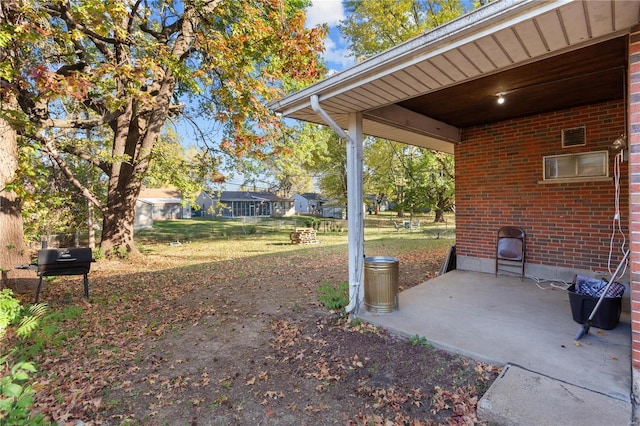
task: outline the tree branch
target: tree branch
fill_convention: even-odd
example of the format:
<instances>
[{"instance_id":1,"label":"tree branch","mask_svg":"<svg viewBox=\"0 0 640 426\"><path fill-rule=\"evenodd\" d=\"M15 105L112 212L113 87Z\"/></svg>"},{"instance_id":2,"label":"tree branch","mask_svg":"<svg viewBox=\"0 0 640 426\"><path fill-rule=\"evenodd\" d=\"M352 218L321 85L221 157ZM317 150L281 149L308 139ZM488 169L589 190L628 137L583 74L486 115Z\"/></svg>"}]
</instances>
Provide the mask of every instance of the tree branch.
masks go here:
<instances>
[{"instance_id":1,"label":"tree branch","mask_svg":"<svg viewBox=\"0 0 640 426\"><path fill-rule=\"evenodd\" d=\"M52 16L56 16L64 21L69 29L76 29L87 35L102 54L111 59L113 58L113 54L107 45L112 44L116 44L117 40L99 35L83 25L75 21L64 4L56 5L51 3L45 8Z\"/></svg>"},{"instance_id":2,"label":"tree branch","mask_svg":"<svg viewBox=\"0 0 640 426\"><path fill-rule=\"evenodd\" d=\"M132 5L128 23L127 24L127 33L130 34L132 33L133 27L135 21L135 17L142 0L136 0L136 2Z\"/></svg>"},{"instance_id":3,"label":"tree branch","mask_svg":"<svg viewBox=\"0 0 640 426\"><path fill-rule=\"evenodd\" d=\"M86 63L82 61L81 61L74 64L61 66L56 72L58 74L64 76L69 76L72 72L77 71L81 71L86 67Z\"/></svg>"},{"instance_id":4,"label":"tree branch","mask_svg":"<svg viewBox=\"0 0 640 426\"><path fill-rule=\"evenodd\" d=\"M102 126L109 123L117 118L122 112L117 110L116 112L93 119L78 119L74 118L70 119L62 119L48 118L40 121L39 125L43 127L49 128L72 129L90 129Z\"/></svg>"},{"instance_id":5,"label":"tree branch","mask_svg":"<svg viewBox=\"0 0 640 426\"><path fill-rule=\"evenodd\" d=\"M86 151L81 151L76 149L66 148L63 151L68 154L76 156L86 161L90 164L100 169L106 174L108 174L110 170L109 167L109 163L104 161L100 162L95 159L91 154Z\"/></svg>"},{"instance_id":6,"label":"tree branch","mask_svg":"<svg viewBox=\"0 0 640 426\"><path fill-rule=\"evenodd\" d=\"M430 150L434 155L434 157L439 164L440 164L442 169L448 178L453 179L454 179L454 173L449 169L447 164L446 164L445 160L440 154L435 152L435 151Z\"/></svg>"},{"instance_id":7,"label":"tree branch","mask_svg":"<svg viewBox=\"0 0 640 426\"><path fill-rule=\"evenodd\" d=\"M56 163L67 178L74 186L80 190L81 194L95 205L98 209L103 210L104 206L102 202L77 179L69 167L64 159L60 154L51 140L43 135L39 134L35 136L43 145L45 151Z\"/></svg>"}]
</instances>

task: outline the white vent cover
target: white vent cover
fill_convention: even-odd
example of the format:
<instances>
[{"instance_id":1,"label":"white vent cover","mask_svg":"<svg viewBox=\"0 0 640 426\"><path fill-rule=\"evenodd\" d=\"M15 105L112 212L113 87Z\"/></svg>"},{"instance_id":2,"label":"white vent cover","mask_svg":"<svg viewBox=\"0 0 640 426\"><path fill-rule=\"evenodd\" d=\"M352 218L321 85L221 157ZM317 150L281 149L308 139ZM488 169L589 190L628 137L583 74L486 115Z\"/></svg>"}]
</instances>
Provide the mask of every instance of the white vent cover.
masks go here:
<instances>
[{"instance_id":1,"label":"white vent cover","mask_svg":"<svg viewBox=\"0 0 640 426\"><path fill-rule=\"evenodd\" d=\"M567 129L562 129L562 147L565 148L569 147L582 146L586 145L586 127L584 126Z\"/></svg>"}]
</instances>

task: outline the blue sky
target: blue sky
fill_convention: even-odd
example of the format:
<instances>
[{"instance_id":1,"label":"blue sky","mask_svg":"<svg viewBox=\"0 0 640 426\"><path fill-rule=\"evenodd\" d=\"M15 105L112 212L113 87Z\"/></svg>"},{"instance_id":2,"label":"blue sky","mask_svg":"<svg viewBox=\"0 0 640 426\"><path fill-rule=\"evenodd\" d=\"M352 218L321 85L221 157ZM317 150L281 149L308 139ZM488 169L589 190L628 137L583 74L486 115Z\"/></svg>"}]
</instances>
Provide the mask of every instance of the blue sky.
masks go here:
<instances>
[{"instance_id":1,"label":"blue sky","mask_svg":"<svg viewBox=\"0 0 640 426\"><path fill-rule=\"evenodd\" d=\"M353 58L349 56L345 41L341 38L336 26L345 18L342 0L313 0L312 5L307 11L307 17L306 26L311 27L324 23L328 25L330 30L329 35L325 41L325 47L324 58L330 71L340 71L356 63Z\"/></svg>"},{"instance_id":2,"label":"blue sky","mask_svg":"<svg viewBox=\"0 0 640 426\"><path fill-rule=\"evenodd\" d=\"M349 56L349 51L346 47L346 42L341 37L337 27L340 21L345 19L344 9L342 4L342 0L312 0L312 6L307 11L307 16L306 27L312 27L322 23L328 24L330 30L328 38L325 41L325 47L324 58L330 73L333 71L341 71L355 64L354 58ZM461 2L468 11L473 9L474 0L462 0Z\"/></svg>"}]
</instances>

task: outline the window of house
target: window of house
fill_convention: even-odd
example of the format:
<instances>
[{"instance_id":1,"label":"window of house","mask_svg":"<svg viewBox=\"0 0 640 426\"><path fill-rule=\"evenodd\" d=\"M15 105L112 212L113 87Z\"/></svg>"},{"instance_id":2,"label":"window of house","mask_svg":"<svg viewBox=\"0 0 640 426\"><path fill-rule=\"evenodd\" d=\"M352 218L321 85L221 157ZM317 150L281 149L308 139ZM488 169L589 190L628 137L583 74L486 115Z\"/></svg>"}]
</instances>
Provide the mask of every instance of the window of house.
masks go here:
<instances>
[{"instance_id":1,"label":"window of house","mask_svg":"<svg viewBox=\"0 0 640 426\"><path fill-rule=\"evenodd\" d=\"M608 178L609 174L608 169L608 151L597 151L593 152L547 156L543 158L543 178L545 182L553 181L578 180L591 180L599 178Z\"/></svg>"}]
</instances>

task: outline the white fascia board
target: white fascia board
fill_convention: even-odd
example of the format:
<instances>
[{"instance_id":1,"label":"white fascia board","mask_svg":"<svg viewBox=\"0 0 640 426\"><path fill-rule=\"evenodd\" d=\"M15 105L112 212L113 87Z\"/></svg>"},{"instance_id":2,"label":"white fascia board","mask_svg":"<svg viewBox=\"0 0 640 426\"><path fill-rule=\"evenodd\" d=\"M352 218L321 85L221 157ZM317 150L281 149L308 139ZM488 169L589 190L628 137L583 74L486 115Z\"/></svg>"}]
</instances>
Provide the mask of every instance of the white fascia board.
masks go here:
<instances>
[{"instance_id":1,"label":"white fascia board","mask_svg":"<svg viewBox=\"0 0 640 426\"><path fill-rule=\"evenodd\" d=\"M385 75L459 47L496 32L550 11L573 1L569 0L540 1L536 0L505 0L491 3L453 20L422 35L409 40L300 91L280 99L270 104L272 109L287 116L310 106L311 95L317 95L320 101L327 99L377 79Z\"/></svg>"},{"instance_id":2,"label":"white fascia board","mask_svg":"<svg viewBox=\"0 0 640 426\"><path fill-rule=\"evenodd\" d=\"M367 119L428 136L431 136L443 140L456 143L461 141L461 131L456 127L409 110L396 105L389 105L378 109L365 112L364 115Z\"/></svg>"}]
</instances>

